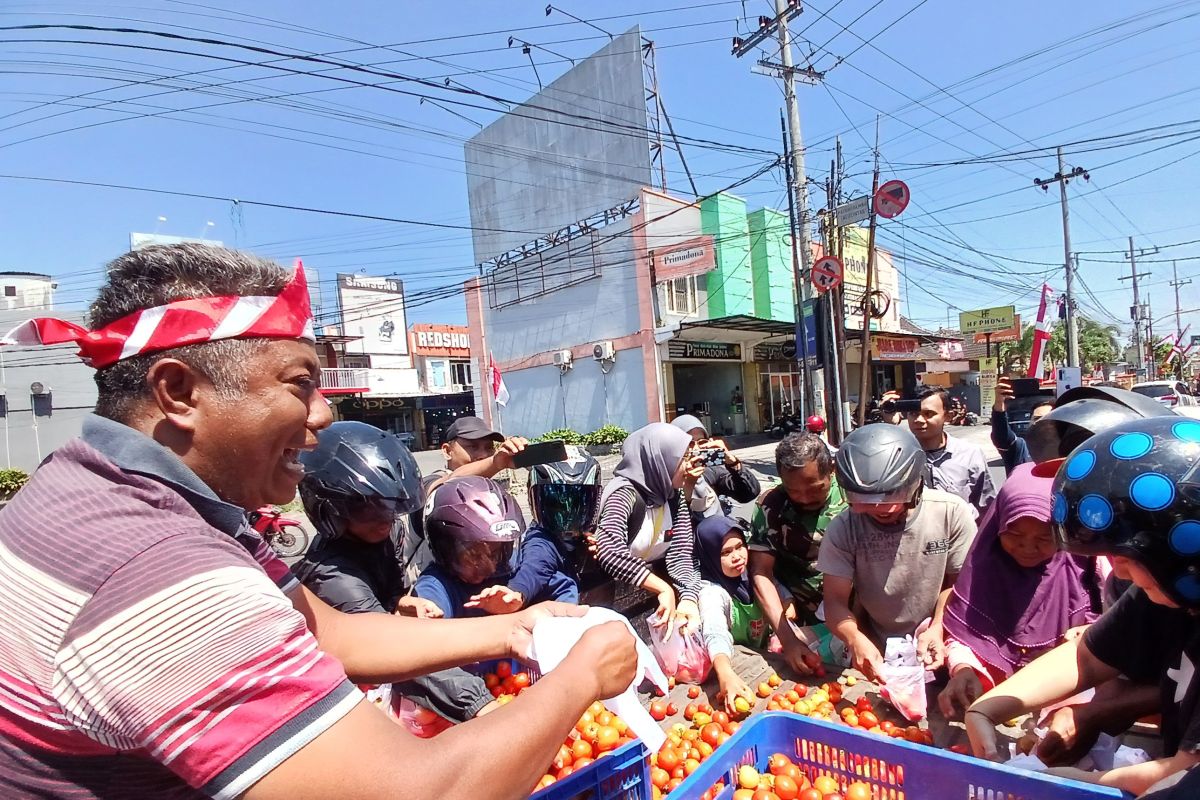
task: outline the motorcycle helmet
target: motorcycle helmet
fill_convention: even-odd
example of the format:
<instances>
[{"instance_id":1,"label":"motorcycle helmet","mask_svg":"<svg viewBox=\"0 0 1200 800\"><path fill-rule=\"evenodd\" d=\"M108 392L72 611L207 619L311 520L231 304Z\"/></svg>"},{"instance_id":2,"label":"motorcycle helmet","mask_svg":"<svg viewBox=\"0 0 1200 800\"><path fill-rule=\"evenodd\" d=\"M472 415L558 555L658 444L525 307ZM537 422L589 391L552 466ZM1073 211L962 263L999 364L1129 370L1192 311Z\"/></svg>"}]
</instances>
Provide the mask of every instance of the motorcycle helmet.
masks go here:
<instances>
[{"instance_id":1,"label":"motorcycle helmet","mask_svg":"<svg viewBox=\"0 0 1200 800\"><path fill-rule=\"evenodd\" d=\"M895 425L875 424L861 427L850 433L843 442L835 457L835 466L838 482L849 503L881 505L904 504L912 509L919 500L927 457L914 435L907 429Z\"/></svg>"},{"instance_id":2,"label":"motorcycle helmet","mask_svg":"<svg viewBox=\"0 0 1200 800\"><path fill-rule=\"evenodd\" d=\"M581 447L567 446L568 458L564 461L535 465L529 471L529 499L533 518L542 529L565 543L574 542L594 530L598 516L601 491L601 470L599 462Z\"/></svg>"},{"instance_id":3,"label":"motorcycle helmet","mask_svg":"<svg viewBox=\"0 0 1200 800\"><path fill-rule=\"evenodd\" d=\"M511 574L519 542L525 528L524 518L514 498L494 481L479 476L468 476L449 480L436 488L430 499L424 524L434 561L468 585L478 585L490 579L503 580Z\"/></svg>"},{"instance_id":4,"label":"motorcycle helmet","mask_svg":"<svg viewBox=\"0 0 1200 800\"><path fill-rule=\"evenodd\" d=\"M826 429L826 422L824 418L819 415L811 415L806 421L805 426L808 431L815 434L822 434Z\"/></svg>"},{"instance_id":5,"label":"motorcycle helmet","mask_svg":"<svg viewBox=\"0 0 1200 800\"><path fill-rule=\"evenodd\" d=\"M1093 436L1072 452L1059 470L1052 489L1052 525L1061 546L1073 553L1089 556L1125 556L1146 568L1167 596L1184 608L1200 610L1200 422L1171 415L1133 421Z\"/></svg>"},{"instance_id":6,"label":"motorcycle helmet","mask_svg":"<svg viewBox=\"0 0 1200 800\"><path fill-rule=\"evenodd\" d=\"M1127 390L1115 387L1089 386L1074 388L1063 393L1055 402L1054 409L1029 426L1025 433L1024 438L1034 462L1041 463L1063 458L1091 436L1135 420L1176 415L1156 400Z\"/></svg>"},{"instance_id":7,"label":"motorcycle helmet","mask_svg":"<svg viewBox=\"0 0 1200 800\"><path fill-rule=\"evenodd\" d=\"M300 453L299 460L306 472L298 488L305 512L319 533L327 540L343 536L351 526L359 538L366 538L359 530L371 530L371 540L388 538L404 515L422 508L423 498L420 471L411 453L399 437L368 424L355 421L336 422L319 434L317 448Z\"/></svg>"}]
</instances>

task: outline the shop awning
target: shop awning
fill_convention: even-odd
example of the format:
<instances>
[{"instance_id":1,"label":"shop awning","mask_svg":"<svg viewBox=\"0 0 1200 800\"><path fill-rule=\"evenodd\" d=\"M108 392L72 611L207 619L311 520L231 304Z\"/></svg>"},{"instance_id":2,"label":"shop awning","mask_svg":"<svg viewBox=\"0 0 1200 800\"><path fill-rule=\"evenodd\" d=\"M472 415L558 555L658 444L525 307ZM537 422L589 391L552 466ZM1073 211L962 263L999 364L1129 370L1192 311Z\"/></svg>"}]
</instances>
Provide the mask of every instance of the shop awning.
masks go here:
<instances>
[{"instance_id":1,"label":"shop awning","mask_svg":"<svg viewBox=\"0 0 1200 800\"><path fill-rule=\"evenodd\" d=\"M680 338L698 340L718 340L751 341L766 337L791 336L795 334L795 324L791 322L766 319L748 315L734 315L715 319L688 321L680 324Z\"/></svg>"}]
</instances>

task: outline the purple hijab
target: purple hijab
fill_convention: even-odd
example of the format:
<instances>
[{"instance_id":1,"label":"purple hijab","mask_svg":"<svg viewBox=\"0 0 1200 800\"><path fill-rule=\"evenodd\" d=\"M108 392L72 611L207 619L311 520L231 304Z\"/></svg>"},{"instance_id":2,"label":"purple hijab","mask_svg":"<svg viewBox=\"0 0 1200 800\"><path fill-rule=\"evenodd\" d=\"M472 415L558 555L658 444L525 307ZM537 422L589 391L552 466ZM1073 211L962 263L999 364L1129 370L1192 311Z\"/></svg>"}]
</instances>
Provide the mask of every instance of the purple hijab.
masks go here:
<instances>
[{"instance_id":1,"label":"purple hijab","mask_svg":"<svg viewBox=\"0 0 1200 800\"><path fill-rule=\"evenodd\" d=\"M969 647L986 664L1008 676L1059 642L1069 628L1093 622L1097 617L1099 580L1094 559L1058 552L1047 563L1031 568L1020 567L1003 549L999 537L1015 520L1024 517L1050 521L1052 479L1033 476L1031 463L1017 466L1004 484L994 503L987 509L946 608L944 624L947 635Z\"/></svg>"}]
</instances>

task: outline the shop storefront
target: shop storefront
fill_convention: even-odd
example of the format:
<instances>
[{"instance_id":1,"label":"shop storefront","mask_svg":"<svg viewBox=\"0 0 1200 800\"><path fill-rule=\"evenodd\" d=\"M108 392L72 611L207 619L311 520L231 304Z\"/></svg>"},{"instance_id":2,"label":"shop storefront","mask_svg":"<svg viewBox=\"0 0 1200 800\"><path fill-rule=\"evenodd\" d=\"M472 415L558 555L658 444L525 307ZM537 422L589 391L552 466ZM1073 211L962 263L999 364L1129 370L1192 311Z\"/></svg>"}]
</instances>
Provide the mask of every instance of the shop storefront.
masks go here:
<instances>
[{"instance_id":1,"label":"shop storefront","mask_svg":"<svg viewBox=\"0 0 1200 800\"><path fill-rule=\"evenodd\" d=\"M417 398L420 411L420 446L425 449L435 449L441 446L445 438L445 431L458 417L475 415L474 396L471 391L452 394L430 395Z\"/></svg>"},{"instance_id":2,"label":"shop storefront","mask_svg":"<svg viewBox=\"0 0 1200 800\"><path fill-rule=\"evenodd\" d=\"M762 429L769 428L782 418L796 413L801 406L803 378L796 356L795 341L788 340L781 342L765 342L754 347L753 356L758 375L757 394L758 414Z\"/></svg>"},{"instance_id":3,"label":"shop storefront","mask_svg":"<svg viewBox=\"0 0 1200 800\"><path fill-rule=\"evenodd\" d=\"M418 448L416 418L418 397L349 397L336 402L338 419L365 422L386 431L400 435L408 441L410 447Z\"/></svg>"},{"instance_id":4,"label":"shop storefront","mask_svg":"<svg viewBox=\"0 0 1200 800\"><path fill-rule=\"evenodd\" d=\"M671 416L692 414L700 418L712 435L720 436L747 432L746 406L743 375L743 346L738 342L695 341L676 339L667 342L667 361L664 365L668 389L668 405L673 412Z\"/></svg>"}]
</instances>

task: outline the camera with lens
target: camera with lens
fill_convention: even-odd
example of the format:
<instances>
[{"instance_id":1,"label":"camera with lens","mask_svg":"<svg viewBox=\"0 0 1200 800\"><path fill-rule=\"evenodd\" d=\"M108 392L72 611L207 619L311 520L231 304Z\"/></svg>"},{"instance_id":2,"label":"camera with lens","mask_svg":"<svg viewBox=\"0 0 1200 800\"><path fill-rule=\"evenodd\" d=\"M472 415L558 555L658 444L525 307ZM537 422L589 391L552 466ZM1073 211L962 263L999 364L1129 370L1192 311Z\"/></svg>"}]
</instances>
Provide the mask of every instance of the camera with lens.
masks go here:
<instances>
[{"instance_id":1,"label":"camera with lens","mask_svg":"<svg viewBox=\"0 0 1200 800\"><path fill-rule=\"evenodd\" d=\"M880 407L883 412L888 413L898 412L904 414L916 413L920 411L921 401L916 399L904 399L900 400L888 400L881 403Z\"/></svg>"}]
</instances>

